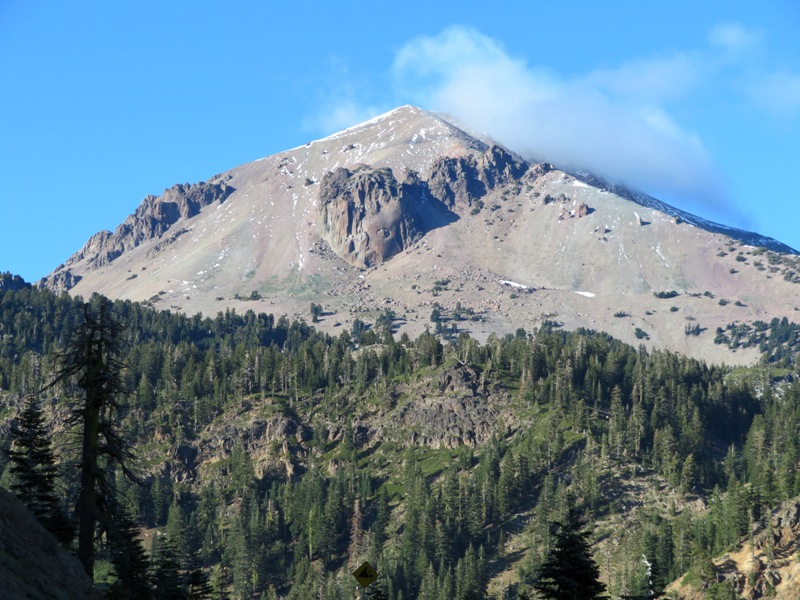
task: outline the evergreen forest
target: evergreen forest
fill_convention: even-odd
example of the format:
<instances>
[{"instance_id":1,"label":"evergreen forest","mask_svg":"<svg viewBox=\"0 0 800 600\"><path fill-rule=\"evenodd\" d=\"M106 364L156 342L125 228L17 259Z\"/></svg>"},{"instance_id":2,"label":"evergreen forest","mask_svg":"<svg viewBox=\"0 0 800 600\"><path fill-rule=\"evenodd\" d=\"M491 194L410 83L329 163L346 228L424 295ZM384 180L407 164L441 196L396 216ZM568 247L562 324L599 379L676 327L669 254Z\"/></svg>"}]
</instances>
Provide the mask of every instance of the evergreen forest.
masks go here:
<instances>
[{"instance_id":1,"label":"evergreen forest","mask_svg":"<svg viewBox=\"0 0 800 600\"><path fill-rule=\"evenodd\" d=\"M365 314L351 330L327 336L304 322L253 312L187 316L96 296L87 302L28 285L0 285L0 485L17 493L46 527L76 554L87 552L94 581L111 598L352 599L358 587L351 573L367 559L379 573L366 596L394 600L551 598L553 556L569 540L587 550L602 582L589 597L657 598L669 582L682 577L711 598L735 597L729 583L718 581L711 558L738 546L775 506L800 494L800 387L794 343L783 346L777 361L765 327L755 326L768 357L747 370L712 365L670 352L631 347L595 330L564 331L555 323L479 343L463 331L426 332L415 339L396 334L393 314ZM82 438L86 434L87 376L72 368L77 335L107 310L114 324L115 360L103 363L115 377L100 414L90 549L80 539Z\"/></svg>"}]
</instances>

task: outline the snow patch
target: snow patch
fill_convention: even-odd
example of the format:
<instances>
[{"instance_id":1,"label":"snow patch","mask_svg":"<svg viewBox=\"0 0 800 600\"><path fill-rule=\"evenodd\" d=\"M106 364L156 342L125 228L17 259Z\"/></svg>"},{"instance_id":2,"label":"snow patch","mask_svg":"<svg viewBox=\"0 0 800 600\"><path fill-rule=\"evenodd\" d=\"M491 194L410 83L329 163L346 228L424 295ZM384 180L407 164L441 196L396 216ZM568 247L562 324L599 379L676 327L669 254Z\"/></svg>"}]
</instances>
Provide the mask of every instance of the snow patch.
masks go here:
<instances>
[{"instance_id":1,"label":"snow patch","mask_svg":"<svg viewBox=\"0 0 800 600\"><path fill-rule=\"evenodd\" d=\"M528 286L513 281L507 280L501 280L498 282L502 285L504 285L520 289L528 289Z\"/></svg>"},{"instance_id":2,"label":"snow patch","mask_svg":"<svg viewBox=\"0 0 800 600\"><path fill-rule=\"evenodd\" d=\"M664 262L667 267L669 267L668 261L666 259L663 255L660 250L660 245L657 245L655 248L656 253L659 255Z\"/></svg>"}]
</instances>

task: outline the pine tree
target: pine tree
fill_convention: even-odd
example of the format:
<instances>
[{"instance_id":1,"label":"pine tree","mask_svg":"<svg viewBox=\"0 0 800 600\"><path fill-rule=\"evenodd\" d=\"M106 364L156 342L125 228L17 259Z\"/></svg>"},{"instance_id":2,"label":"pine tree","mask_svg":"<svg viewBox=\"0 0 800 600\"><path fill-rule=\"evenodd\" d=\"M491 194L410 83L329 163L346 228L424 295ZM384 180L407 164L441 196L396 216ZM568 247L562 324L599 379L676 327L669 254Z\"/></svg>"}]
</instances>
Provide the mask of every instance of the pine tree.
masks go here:
<instances>
[{"instance_id":1,"label":"pine tree","mask_svg":"<svg viewBox=\"0 0 800 600\"><path fill-rule=\"evenodd\" d=\"M571 505L562 523L553 523L555 531L552 545L546 557L538 578L534 583L535 590L544 598L552 600L592 600L605 597L603 593L607 587L599 579L599 569L592 556L588 539L590 534L584 530L576 508Z\"/></svg>"},{"instance_id":2,"label":"pine tree","mask_svg":"<svg viewBox=\"0 0 800 600\"><path fill-rule=\"evenodd\" d=\"M148 574L148 559L139 537L135 523L128 515L120 511L109 529L109 544L111 552L111 559L118 579L112 586L110 593L110 598L124 600L148 600L153 597Z\"/></svg>"},{"instance_id":3,"label":"pine tree","mask_svg":"<svg viewBox=\"0 0 800 600\"><path fill-rule=\"evenodd\" d=\"M95 311L89 303L83 305L83 322L76 328L66 352L62 356L56 380L44 389L52 388L59 382L66 384L77 378L77 386L83 393L84 399L72 412L70 423L80 428L82 444L81 452L79 496L76 510L78 517L78 557L89 577L93 578L95 551L94 546L97 523L101 517L114 503L114 494L110 463L116 463L130 479L138 481L128 465L133 456L119 434L113 417L118 406L116 397L126 391L122 378L123 363L121 341L122 327L112 316L109 301L101 297Z\"/></svg>"},{"instance_id":4,"label":"pine tree","mask_svg":"<svg viewBox=\"0 0 800 600\"><path fill-rule=\"evenodd\" d=\"M18 425L12 427L13 445L9 452L11 464L10 471L16 479L12 485L12 490L46 528L50 531L64 544L68 544L74 535L74 531L67 517L61 508L55 490L55 481L57 474L55 459L44 423L44 419L37 401L30 395L26 400L25 408L20 416Z\"/></svg>"},{"instance_id":5,"label":"pine tree","mask_svg":"<svg viewBox=\"0 0 800 600\"><path fill-rule=\"evenodd\" d=\"M154 582L154 600L184 600L188 598L187 581L180 562L179 553L173 542L164 536L154 538L153 551L151 558L151 576Z\"/></svg>"}]
</instances>

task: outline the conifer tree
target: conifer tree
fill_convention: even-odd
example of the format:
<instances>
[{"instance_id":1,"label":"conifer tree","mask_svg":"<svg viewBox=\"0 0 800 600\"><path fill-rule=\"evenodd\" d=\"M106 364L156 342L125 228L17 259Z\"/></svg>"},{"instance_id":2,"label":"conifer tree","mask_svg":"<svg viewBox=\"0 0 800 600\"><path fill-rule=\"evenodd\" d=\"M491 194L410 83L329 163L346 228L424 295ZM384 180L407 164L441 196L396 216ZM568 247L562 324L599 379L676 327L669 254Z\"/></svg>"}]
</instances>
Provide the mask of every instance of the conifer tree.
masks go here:
<instances>
[{"instance_id":1,"label":"conifer tree","mask_svg":"<svg viewBox=\"0 0 800 600\"><path fill-rule=\"evenodd\" d=\"M109 465L115 462L130 479L139 481L128 466L133 456L117 430L113 415L118 407L117 396L126 391L122 376L124 366L121 341L122 327L112 315L109 301L101 296L95 309L88 303L83 305L83 321L75 330L67 350L61 357L61 363L56 379L46 389L53 387L60 382L67 384L76 379L78 387L83 394L83 399L73 410L69 424L80 427L81 435L80 481L77 506L78 526L78 557L89 577L93 577L95 531L102 514L108 511L114 502L113 479Z\"/></svg>"},{"instance_id":2,"label":"conifer tree","mask_svg":"<svg viewBox=\"0 0 800 600\"><path fill-rule=\"evenodd\" d=\"M151 557L151 576L154 583L154 591L153 596L154 600L184 600L188 598L187 583L179 557L179 550L168 537L154 538L153 549Z\"/></svg>"},{"instance_id":3,"label":"conifer tree","mask_svg":"<svg viewBox=\"0 0 800 600\"><path fill-rule=\"evenodd\" d=\"M72 538L74 531L59 504L59 499L55 493L56 465L40 406L33 396L27 396L25 408L20 416L18 424L12 427L13 445L9 452L11 464L10 471L16 478L11 488L43 525L63 543L67 544Z\"/></svg>"},{"instance_id":4,"label":"conifer tree","mask_svg":"<svg viewBox=\"0 0 800 600\"><path fill-rule=\"evenodd\" d=\"M554 523L555 531L552 545L545 559L538 578L534 583L533 587L542 597L551 600L591 600L603 598L606 587L599 579L599 569L591 554L591 549L588 541L589 533L583 529L583 524L575 507L570 505L564 520L560 523Z\"/></svg>"},{"instance_id":5,"label":"conifer tree","mask_svg":"<svg viewBox=\"0 0 800 600\"><path fill-rule=\"evenodd\" d=\"M117 580L112 586L110 593L110 598L122 600L148 600L153 597L148 574L148 559L140 539L134 522L128 515L121 511L109 529L109 544L111 551L111 560L117 576Z\"/></svg>"}]
</instances>

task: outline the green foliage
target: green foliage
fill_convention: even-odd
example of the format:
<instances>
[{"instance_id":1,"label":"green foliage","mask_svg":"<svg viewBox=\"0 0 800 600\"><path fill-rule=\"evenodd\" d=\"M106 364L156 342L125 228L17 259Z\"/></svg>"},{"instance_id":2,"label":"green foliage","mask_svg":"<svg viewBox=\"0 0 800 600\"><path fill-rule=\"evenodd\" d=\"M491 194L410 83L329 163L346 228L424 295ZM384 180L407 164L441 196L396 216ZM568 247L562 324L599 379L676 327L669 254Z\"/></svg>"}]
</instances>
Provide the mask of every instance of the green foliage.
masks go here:
<instances>
[{"instance_id":1,"label":"green foliage","mask_svg":"<svg viewBox=\"0 0 800 600\"><path fill-rule=\"evenodd\" d=\"M695 322L695 323L685 325L685 335L697 336L705 330L699 325L701 324Z\"/></svg>"},{"instance_id":2,"label":"green foliage","mask_svg":"<svg viewBox=\"0 0 800 600\"><path fill-rule=\"evenodd\" d=\"M323 308L320 304L312 303L310 305L310 313L312 317L312 323L318 323L319 319L323 312Z\"/></svg>"},{"instance_id":3,"label":"green foliage","mask_svg":"<svg viewBox=\"0 0 800 600\"><path fill-rule=\"evenodd\" d=\"M39 403L32 396L28 396L18 423L12 426L10 431L13 439L13 445L9 450L10 472L13 476L12 490L46 528L52 532L63 544L68 545L74 534L74 528L64 511L56 492L57 466Z\"/></svg>"},{"instance_id":4,"label":"green foliage","mask_svg":"<svg viewBox=\"0 0 800 600\"><path fill-rule=\"evenodd\" d=\"M552 545L545 558L538 577L533 586L542 598L554 600L592 600L604 597L606 586L599 579L600 574L599 569L592 556L589 540L590 534L584 530L576 508L570 505L563 522L553 523L554 530Z\"/></svg>"},{"instance_id":5,"label":"green foliage","mask_svg":"<svg viewBox=\"0 0 800 600\"><path fill-rule=\"evenodd\" d=\"M272 315L226 311L213 318L185 317L118 301L113 306L131 341L121 382L131 393L116 397L124 439L137 447L148 470L143 487L126 483L118 468L109 475L131 516L131 522L114 525L109 559L127 547L133 567L116 557L114 570L119 580L141 573L141 555L135 546L140 526L160 529L151 571L171 582L173 593L239 597L352 597L353 581L343 576L351 556L363 556L378 566L380 578L372 588L392 599L485 597L488 575L505 559L504 536L528 514L520 590L531 589L557 539L546 523L566 520L568 495L579 495L592 521L619 509L605 496L612 473L645 472L675 490L704 495L710 511L700 515L642 512L623 542L636 557L636 569L611 561L613 578L641 591L648 586L638 556L646 555L659 586L734 544L769 507L800 492L796 468L800 450L794 428L800 420L800 386L787 384L780 397L771 394L768 374L754 382L730 376L727 369L666 352L634 348L594 331L565 332L555 323L478 343L464 332L447 340L427 331L416 339L393 340L391 312L382 313L372 327L357 319L351 331L332 337ZM56 356L81 319L76 301L25 287L0 293L0 390L4 398L20 398L57 365ZM391 437L391 423L420 392L446 395L447 380L464 381L467 400L508 410L515 418L474 448L432 449ZM278 441L261 445L265 424L290 423L294 429ZM779 322L759 332L776 334L774 348L789 348L790 326ZM60 406L83 396L74 381L53 388ZM192 473L197 447L221 457ZM59 500L73 499L78 482L62 477ZM383 439L370 429L375 422L387 424Z\"/></svg>"},{"instance_id":6,"label":"green foliage","mask_svg":"<svg viewBox=\"0 0 800 600\"><path fill-rule=\"evenodd\" d=\"M731 349L757 347L762 354L764 362L782 366L791 367L794 359L800 351L800 324L792 323L785 317L781 319L774 318L768 323L758 320L752 323L730 323L724 328L717 328L714 343L726 345Z\"/></svg>"},{"instance_id":7,"label":"green foliage","mask_svg":"<svg viewBox=\"0 0 800 600\"><path fill-rule=\"evenodd\" d=\"M72 409L70 423L80 431L81 445L79 493L77 504L78 528L78 557L88 575L92 578L95 556L95 530L102 513L109 510L114 493L110 477L110 465L115 464L134 480L129 464L132 457L127 443L119 433L113 414L119 407L116 397L126 391L121 373L123 369L121 339L122 328L112 315L108 301L99 297L94 304L82 305L83 320L74 331L65 352L60 355L56 378L46 389L61 385L68 386L74 383L83 396L82 402Z\"/></svg>"}]
</instances>

